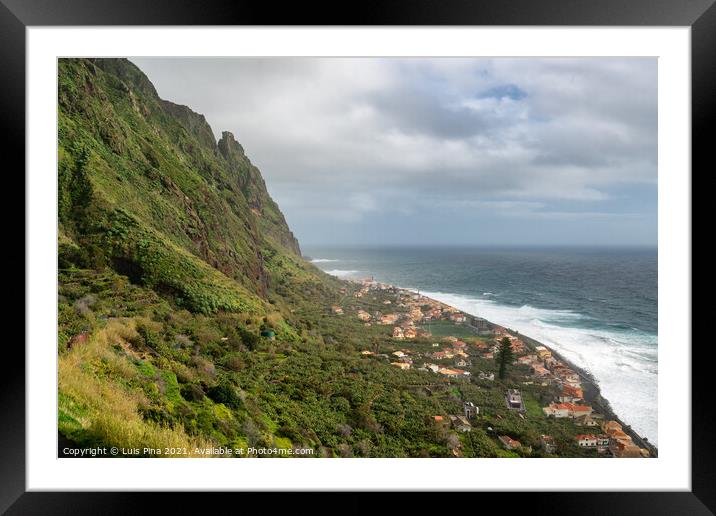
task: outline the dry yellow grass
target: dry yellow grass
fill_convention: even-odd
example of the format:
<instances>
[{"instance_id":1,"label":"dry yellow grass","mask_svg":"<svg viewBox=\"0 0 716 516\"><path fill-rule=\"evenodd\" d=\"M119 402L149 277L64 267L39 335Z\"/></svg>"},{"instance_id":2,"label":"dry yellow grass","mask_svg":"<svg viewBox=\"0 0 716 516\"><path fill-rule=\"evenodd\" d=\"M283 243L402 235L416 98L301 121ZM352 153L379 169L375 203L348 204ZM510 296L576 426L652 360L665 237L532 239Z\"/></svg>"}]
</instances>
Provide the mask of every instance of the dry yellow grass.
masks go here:
<instances>
[{"instance_id":1,"label":"dry yellow grass","mask_svg":"<svg viewBox=\"0 0 716 516\"><path fill-rule=\"evenodd\" d=\"M133 320L113 320L103 329L95 332L86 343L78 345L60 357L58 385L60 393L85 410L78 420L85 432L107 445L122 448L186 448L189 452L188 456L200 456L194 452L195 448L205 449L214 446L211 442L188 436L181 428L170 428L144 420L137 409L148 401L139 389L131 389L126 386L138 373L136 367L122 354L113 349L113 345L126 344L126 340L136 334ZM105 375L100 379L95 375L100 367Z\"/></svg>"}]
</instances>

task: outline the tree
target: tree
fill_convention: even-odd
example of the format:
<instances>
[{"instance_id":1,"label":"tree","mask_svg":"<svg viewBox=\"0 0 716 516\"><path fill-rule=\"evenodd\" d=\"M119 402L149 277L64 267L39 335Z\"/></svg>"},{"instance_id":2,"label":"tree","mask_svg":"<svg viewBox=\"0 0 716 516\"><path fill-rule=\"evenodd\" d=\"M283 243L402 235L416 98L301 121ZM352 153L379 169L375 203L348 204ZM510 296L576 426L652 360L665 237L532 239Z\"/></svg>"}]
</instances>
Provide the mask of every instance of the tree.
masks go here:
<instances>
[{"instance_id":1,"label":"tree","mask_svg":"<svg viewBox=\"0 0 716 516\"><path fill-rule=\"evenodd\" d=\"M499 341L498 355L497 357L499 365L499 375L500 379L504 379L508 365L512 363L514 359L514 356L510 339L508 337L504 337Z\"/></svg>"}]
</instances>

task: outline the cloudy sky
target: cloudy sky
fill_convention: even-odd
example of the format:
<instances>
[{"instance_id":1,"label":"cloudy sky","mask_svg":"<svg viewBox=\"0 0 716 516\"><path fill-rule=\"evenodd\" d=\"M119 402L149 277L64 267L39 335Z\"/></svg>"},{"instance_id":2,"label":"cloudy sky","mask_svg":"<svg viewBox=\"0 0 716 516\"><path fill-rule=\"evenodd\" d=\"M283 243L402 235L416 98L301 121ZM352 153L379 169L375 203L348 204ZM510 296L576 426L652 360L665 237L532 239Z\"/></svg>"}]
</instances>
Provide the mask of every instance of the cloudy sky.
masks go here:
<instances>
[{"instance_id":1,"label":"cloudy sky","mask_svg":"<svg viewBox=\"0 0 716 516\"><path fill-rule=\"evenodd\" d=\"M231 130L263 174L268 187L303 246L341 244L539 245L544 244L604 245L655 245L657 237L657 63L655 58L521 59L209 58L131 58L151 79L162 98L186 105L205 115L218 139L222 130Z\"/></svg>"}]
</instances>

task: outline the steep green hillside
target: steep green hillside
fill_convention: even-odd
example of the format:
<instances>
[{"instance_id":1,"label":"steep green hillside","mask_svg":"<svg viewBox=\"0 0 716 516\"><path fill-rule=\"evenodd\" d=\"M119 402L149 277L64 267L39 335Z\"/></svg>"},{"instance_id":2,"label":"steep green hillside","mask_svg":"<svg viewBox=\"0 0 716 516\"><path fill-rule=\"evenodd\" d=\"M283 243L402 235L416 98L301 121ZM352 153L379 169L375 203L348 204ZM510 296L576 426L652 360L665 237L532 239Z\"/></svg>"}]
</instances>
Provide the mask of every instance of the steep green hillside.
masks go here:
<instances>
[{"instance_id":1,"label":"steep green hillside","mask_svg":"<svg viewBox=\"0 0 716 516\"><path fill-rule=\"evenodd\" d=\"M542 416L537 400L548 399L542 387L524 387L531 411L528 422L504 407L504 388L517 385L518 375L503 382L452 382L422 368L403 371L390 363L389 354L408 345L392 339L392 325L367 324L356 316L358 310L383 311L397 294L378 291L362 294L360 285L346 283L324 274L301 257L299 246L276 203L269 197L263 178L232 134L224 131L218 141L202 114L159 98L154 87L138 68L125 59L60 59L58 72L59 284L58 312L59 394L58 431L76 444L161 449L160 455L202 455L207 447L266 447L283 450L304 446L319 456L518 456L517 452L501 450L496 432L506 432L537 449L540 433L550 432L568 453L583 454L573 443L574 426L564 421L548 421ZM471 434L461 434L435 422L435 415L461 414L464 399L478 403L484 411ZM410 343L423 361L434 345L425 337ZM475 365L482 370L494 370L494 362L475 357ZM332 305L342 305L345 315L334 314Z\"/></svg>"},{"instance_id":2,"label":"steep green hillside","mask_svg":"<svg viewBox=\"0 0 716 516\"><path fill-rule=\"evenodd\" d=\"M299 247L275 202L268 196L263 179L230 133L225 132L218 144L203 116L159 98L146 77L130 61L112 60L60 60L59 68L59 220L64 242L61 251L79 245L82 263L88 266L109 266L157 290L167 292L188 308L208 313L221 309L260 312L272 285L271 268L266 263L269 256L281 255L300 255ZM317 271L307 269L292 256L283 265L314 276ZM78 260L71 254L61 254L60 260ZM279 276L288 271L275 271Z\"/></svg>"}]
</instances>

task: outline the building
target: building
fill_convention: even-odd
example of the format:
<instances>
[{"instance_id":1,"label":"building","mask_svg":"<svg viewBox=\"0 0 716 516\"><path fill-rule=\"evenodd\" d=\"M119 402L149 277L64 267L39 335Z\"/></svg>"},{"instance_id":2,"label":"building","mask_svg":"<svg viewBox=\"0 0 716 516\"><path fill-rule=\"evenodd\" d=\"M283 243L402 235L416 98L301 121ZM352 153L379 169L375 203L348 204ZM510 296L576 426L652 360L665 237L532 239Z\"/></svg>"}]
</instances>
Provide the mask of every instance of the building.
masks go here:
<instances>
[{"instance_id":1,"label":"building","mask_svg":"<svg viewBox=\"0 0 716 516\"><path fill-rule=\"evenodd\" d=\"M584 398L582 388L567 384L562 385L562 391L558 399L561 402L575 403L583 400Z\"/></svg>"},{"instance_id":2,"label":"building","mask_svg":"<svg viewBox=\"0 0 716 516\"><path fill-rule=\"evenodd\" d=\"M400 340L404 339L404 336L403 329L397 326L393 328L392 337Z\"/></svg>"},{"instance_id":3,"label":"building","mask_svg":"<svg viewBox=\"0 0 716 516\"><path fill-rule=\"evenodd\" d=\"M571 417L571 409L570 404L562 403L553 403L548 406L543 408L543 412L548 416L552 416L556 418L566 418Z\"/></svg>"},{"instance_id":4,"label":"building","mask_svg":"<svg viewBox=\"0 0 716 516\"><path fill-rule=\"evenodd\" d=\"M413 328L408 328L404 330L404 337L408 339L412 339L416 338L417 334L416 330Z\"/></svg>"},{"instance_id":5,"label":"building","mask_svg":"<svg viewBox=\"0 0 716 516\"><path fill-rule=\"evenodd\" d=\"M534 364L538 362L538 359L536 355L525 355L518 358L517 358L516 362L519 364L524 365L529 365L527 366Z\"/></svg>"},{"instance_id":6,"label":"building","mask_svg":"<svg viewBox=\"0 0 716 516\"><path fill-rule=\"evenodd\" d=\"M535 364L531 366L531 372L534 377L539 378L543 378L547 377L551 374L550 373L546 368L539 364Z\"/></svg>"},{"instance_id":7,"label":"building","mask_svg":"<svg viewBox=\"0 0 716 516\"><path fill-rule=\"evenodd\" d=\"M471 432L472 426L465 416L461 416L449 415L452 425L452 427L456 430L460 432Z\"/></svg>"},{"instance_id":8,"label":"building","mask_svg":"<svg viewBox=\"0 0 716 516\"><path fill-rule=\"evenodd\" d=\"M459 369L454 369L444 368L438 370L438 374L439 373L446 377L451 378L458 378L466 376L469 376L470 373Z\"/></svg>"},{"instance_id":9,"label":"building","mask_svg":"<svg viewBox=\"0 0 716 516\"><path fill-rule=\"evenodd\" d=\"M393 313L394 314L386 314L381 316L380 320L380 324L387 325L395 324L398 321L399 317L398 315Z\"/></svg>"},{"instance_id":10,"label":"building","mask_svg":"<svg viewBox=\"0 0 716 516\"><path fill-rule=\"evenodd\" d=\"M592 448L596 449L598 441L596 435L590 434L579 434L575 436L578 446L585 448Z\"/></svg>"},{"instance_id":11,"label":"building","mask_svg":"<svg viewBox=\"0 0 716 516\"><path fill-rule=\"evenodd\" d=\"M591 406L585 405L578 405L572 404L572 413L571 417L576 418L582 417L591 416L593 410Z\"/></svg>"},{"instance_id":12,"label":"building","mask_svg":"<svg viewBox=\"0 0 716 516\"><path fill-rule=\"evenodd\" d=\"M462 323L466 322L467 319L465 315L461 313L454 313L449 316L450 320L458 324L462 324Z\"/></svg>"},{"instance_id":13,"label":"building","mask_svg":"<svg viewBox=\"0 0 716 516\"><path fill-rule=\"evenodd\" d=\"M551 351L549 350L544 346L540 345L535 347L535 351L540 360L544 360L552 356Z\"/></svg>"},{"instance_id":14,"label":"building","mask_svg":"<svg viewBox=\"0 0 716 516\"><path fill-rule=\"evenodd\" d=\"M524 411L524 405L522 397L520 391L516 389L508 389L506 395L506 399L508 408L517 410Z\"/></svg>"},{"instance_id":15,"label":"building","mask_svg":"<svg viewBox=\"0 0 716 516\"><path fill-rule=\"evenodd\" d=\"M429 363L425 363L425 367L429 370L435 373L436 373L442 368L436 364Z\"/></svg>"},{"instance_id":16,"label":"building","mask_svg":"<svg viewBox=\"0 0 716 516\"><path fill-rule=\"evenodd\" d=\"M620 441L615 441L611 440L609 447L609 450L615 458L639 458L643 457L641 449L631 441L626 442Z\"/></svg>"},{"instance_id":17,"label":"building","mask_svg":"<svg viewBox=\"0 0 716 516\"><path fill-rule=\"evenodd\" d=\"M622 431L622 427L621 424L616 421L610 420L611 421L607 421L602 425L602 429L606 434L610 435L614 432L618 430L618 431Z\"/></svg>"},{"instance_id":18,"label":"building","mask_svg":"<svg viewBox=\"0 0 716 516\"><path fill-rule=\"evenodd\" d=\"M331 307L333 313L338 315L342 315L344 313L342 308L339 306L334 305L334 306Z\"/></svg>"},{"instance_id":19,"label":"building","mask_svg":"<svg viewBox=\"0 0 716 516\"><path fill-rule=\"evenodd\" d=\"M479 413L479 408L473 403L469 401L465 401L463 405L465 417L469 419L475 418Z\"/></svg>"},{"instance_id":20,"label":"building","mask_svg":"<svg viewBox=\"0 0 716 516\"><path fill-rule=\"evenodd\" d=\"M357 316L361 321L366 322L367 322L371 320L371 315L363 310L358 310L357 315Z\"/></svg>"},{"instance_id":21,"label":"building","mask_svg":"<svg viewBox=\"0 0 716 516\"><path fill-rule=\"evenodd\" d=\"M410 310L409 315L409 317L414 320L421 321L424 315L419 307L414 307Z\"/></svg>"},{"instance_id":22,"label":"building","mask_svg":"<svg viewBox=\"0 0 716 516\"><path fill-rule=\"evenodd\" d=\"M400 368L401 369L406 370L411 368L411 364L410 363L400 362L391 362L391 365L393 365Z\"/></svg>"},{"instance_id":23,"label":"building","mask_svg":"<svg viewBox=\"0 0 716 516\"><path fill-rule=\"evenodd\" d=\"M577 418L591 416L593 407L584 405L576 405L572 403L553 403L548 406L543 408L543 412L548 416L552 416L556 418Z\"/></svg>"},{"instance_id":24,"label":"building","mask_svg":"<svg viewBox=\"0 0 716 516\"><path fill-rule=\"evenodd\" d=\"M549 435L540 435L540 443L541 447L546 454L554 454L556 451L556 445L553 437Z\"/></svg>"},{"instance_id":25,"label":"building","mask_svg":"<svg viewBox=\"0 0 716 516\"><path fill-rule=\"evenodd\" d=\"M591 414L582 414L574 416L574 421L575 425L580 426L591 427L595 427L599 426L599 421L597 420L603 416L593 413Z\"/></svg>"},{"instance_id":26,"label":"building","mask_svg":"<svg viewBox=\"0 0 716 516\"><path fill-rule=\"evenodd\" d=\"M598 452L603 453L607 451L608 451L609 446L610 442L610 438L608 436L603 434L599 434L598 436L597 434L597 446Z\"/></svg>"},{"instance_id":27,"label":"building","mask_svg":"<svg viewBox=\"0 0 716 516\"><path fill-rule=\"evenodd\" d=\"M505 448L509 450L513 450L517 449L521 447L521 443L518 441L513 439L505 435L503 435L498 437L498 438Z\"/></svg>"}]
</instances>

